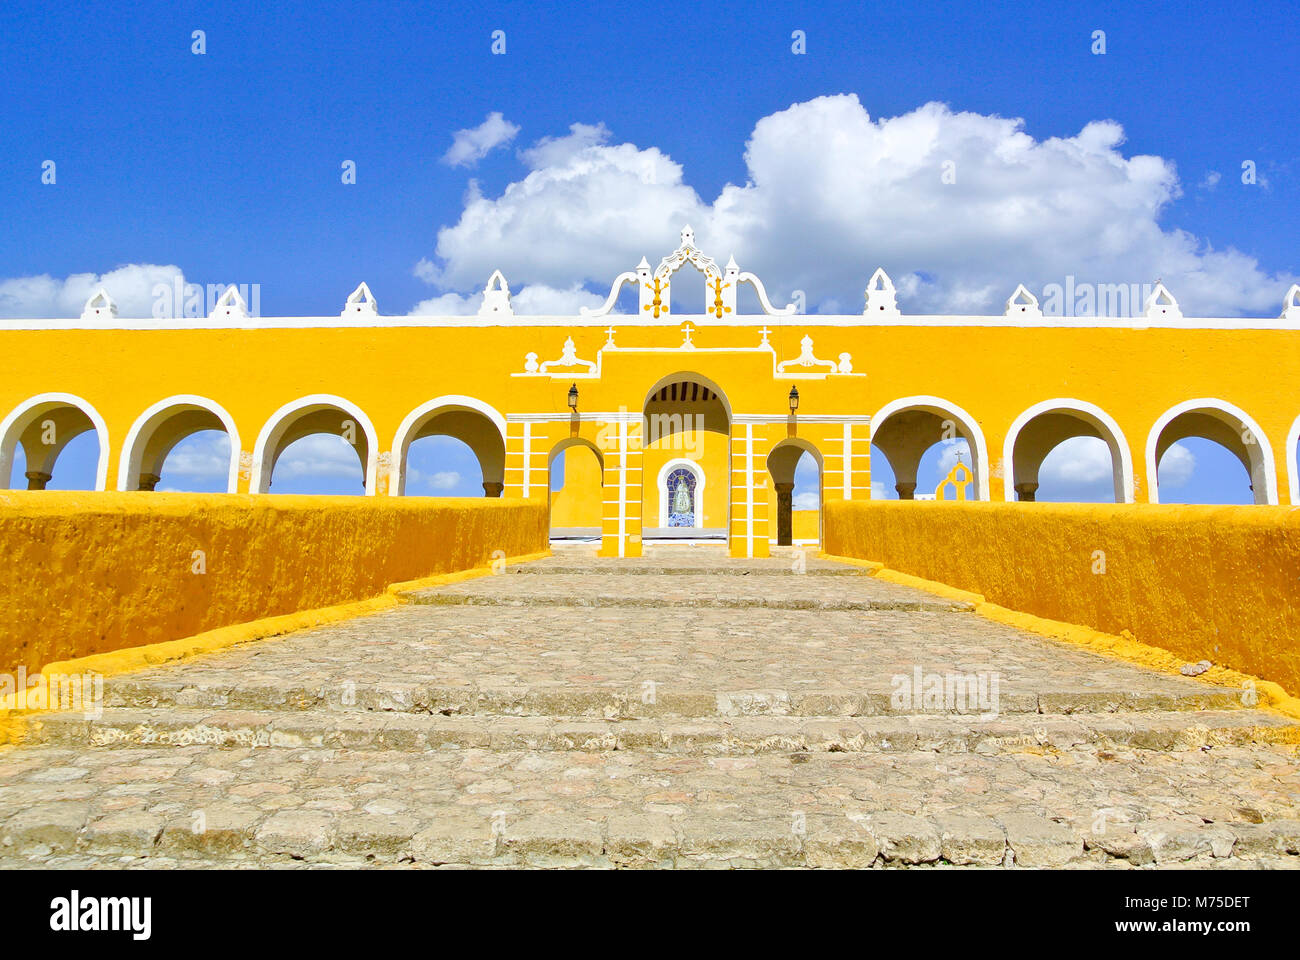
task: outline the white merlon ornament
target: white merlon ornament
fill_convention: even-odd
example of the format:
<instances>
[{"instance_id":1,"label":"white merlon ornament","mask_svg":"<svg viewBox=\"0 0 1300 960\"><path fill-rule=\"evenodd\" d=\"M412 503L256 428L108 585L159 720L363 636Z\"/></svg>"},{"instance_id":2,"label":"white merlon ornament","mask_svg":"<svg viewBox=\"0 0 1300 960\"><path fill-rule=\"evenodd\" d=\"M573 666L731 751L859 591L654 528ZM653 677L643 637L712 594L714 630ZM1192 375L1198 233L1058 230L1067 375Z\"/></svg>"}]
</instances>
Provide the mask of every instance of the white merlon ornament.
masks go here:
<instances>
[{"instance_id":1,"label":"white merlon ornament","mask_svg":"<svg viewBox=\"0 0 1300 960\"><path fill-rule=\"evenodd\" d=\"M841 371L839 365L833 361L817 359L814 354L814 342L810 336L806 335L801 340L801 353L797 358L779 363L776 368L778 374L784 373L787 367L815 368L820 367L828 368L828 372L851 372L851 358L848 358L849 371ZM841 360L845 359L847 355L841 355Z\"/></svg>"},{"instance_id":2,"label":"white merlon ornament","mask_svg":"<svg viewBox=\"0 0 1300 960\"><path fill-rule=\"evenodd\" d=\"M500 270L495 270L491 276L484 290L482 303L478 312L478 316L513 316L510 291L507 283Z\"/></svg>"},{"instance_id":3,"label":"white merlon ornament","mask_svg":"<svg viewBox=\"0 0 1300 960\"><path fill-rule=\"evenodd\" d=\"M341 317L378 317L377 304L367 284L363 281L347 298Z\"/></svg>"},{"instance_id":4,"label":"white merlon ornament","mask_svg":"<svg viewBox=\"0 0 1300 960\"><path fill-rule=\"evenodd\" d=\"M1182 314L1176 300L1163 284L1158 280L1154 289L1147 299L1144 305L1144 312L1147 319L1152 320L1182 320Z\"/></svg>"},{"instance_id":5,"label":"white merlon ornament","mask_svg":"<svg viewBox=\"0 0 1300 960\"><path fill-rule=\"evenodd\" d=\"M1038 300L1023 284L1019 284L1007 302L1005 315L1010 318L1031 319L1042 319L1043 315Z\"/></svg>"},{"instance_id":6,"label":"white merlon ornament","mask_svg":"<svg viewBox=\"0 0 1300 960\"><path fill-rule=\"evenodd\" d=\"M247 305L236 285L229 285L223 292L217 300L210 315L209 319L248 319Z\"/></svg>"},{"instance_id":7,"label":"white merlon ornament","mask_svg":"<svg viewBox=\"0 0 1300 960\"><path fill-rule=\"evenodd\" d=\"M83 309L81 320L108 319L115 318L117 314L117 307L115 302L110 298L105 289L102 287L87 300Z\"/></svg>"},{"instance_id":8,"label":"white merlon ornament","mask_svg":"<svg viewBox=\"0 0 1300 960\"><path fill-rule=\"evenodd\" d=\"M878 268L870 279L865 292L865 304L863 315L874 317L899 317L900 313L897 304L897 295L893 282L882 268Z\"/></svg>"},{"instance_id":9,"label":"white merlon ornament","mask_svg":"<svg viewBox=\"0 0 1300 960\"><path fill-rule=\"evenodd\" d=\"M1280 318L1300 325L1300 284L1293 284L1288 291L1284 299L1283 310Z\"/></svg>"}]
</instances>

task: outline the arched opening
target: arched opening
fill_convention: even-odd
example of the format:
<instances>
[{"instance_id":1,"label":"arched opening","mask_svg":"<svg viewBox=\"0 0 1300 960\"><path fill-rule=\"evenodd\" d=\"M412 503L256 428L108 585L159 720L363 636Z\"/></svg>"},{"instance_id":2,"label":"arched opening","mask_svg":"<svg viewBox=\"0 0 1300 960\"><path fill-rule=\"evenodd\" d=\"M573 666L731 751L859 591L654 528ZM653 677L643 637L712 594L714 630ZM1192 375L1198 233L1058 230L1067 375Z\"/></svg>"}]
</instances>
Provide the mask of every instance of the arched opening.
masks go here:
<instances>
[{"instance_id":1,"label":"arched opening","mask_svg":"<svg viewBox=\"0 0 1300 960\"><path fill-rule=\"evenodd\" d=\"M730 408L726 398L710 380L697 374L684 372L661 379L648 393L643 412L643 447L642 494L643 538L726 540L730 514Z\"/></svg>"},{"instance_id":2,"label":"arched opening","mask_svg":"<svg viewBox=\"0 0 1300 960\"><path fill-rule=\"evenodd\" d=\"M1184 402L1172 408L1158 419L1148 438L1147 463L1151 503L1240 503L1273 504L1278 503L1275 465L1270 443L1258 424L1240 409L1223 401L1209 398Z\"/></svg>"},{"instance_id":3,"label":"arched opening","mask_svg":"<svg viewBox=\"0 0 1300 960\"><path fill-rule=\"evenodd\" d=\"M1289 481L1289 502L1293 505L1300 505L1300 416L1293 423L1288 433L1286 452L1286 459Z\"/></svg>"},{"instance_id":4,"label":"arched opening","mask_svg":"<svg viewBox=\"0 0 1300 960\"><path fill-rule=\"evenodd\" d=\"M443 396L423 404L407 416L398 430L393 449L395 481L390 488L391 494L436 495L439 488L447 495L500 497L504 491L505 420L494 408L472 398L460 396ZM479 490L474 489L473 468L466 457L467 451L473 458L477 467Z\"/></svg>"},{"instance_id":5,"label":"arched opening","mask_svg":"<svg viewBox=\"0 0 1300 960\"><path fill-rule=\"evenodd\" d=\"M548 457L550 502L550 535L552 539L575 540L600 540L604 510L603 457L594 445L581 438L570 438L556 445Z\"/></svg>"},{"instance_id":6,"label":"arched opening","mask_svg":"<svg viewBox=\"0 0 1300 960\"><path fill-rule=\"evenodd\" d=\"M107 486L108 437L106 425L96 410L84 400L71 394L50 393L31 398L12 411L0 425L0 479L6 489L85 489L104 490Z\"/></svg>"},{"instance_id":7,"label":"arched opening","mask_svg":"<svg viewBox=\"0 0 1300 960\"><path fill-rule=\"evenodd\" d=\"M118 488L123 491L164 489L194 492L237 492L239 435L233 420L223 408L206 398L186 395L168 398L150 407L134 423L127 437L119 470Z\"/></svg>"},{"instance_id":8,"label":"arched opening","mask_svg":"<svg viewBox=\"0 0 1300 960\"><path fill-rule=\"evenodd\" d=\"M272 415L260 433L255 447L250 490L256 493L271 492L273 484L275 493L340 494L374 493L377 469L376 438L372 423L355 405L338 397L315 395L287 404Z\"/></svg>"},{"instance_id":9,"label":"arched opening","mask_svg":"<svg viewBox=\"0 0 1300 960\"><path fill-rule=\"evenodd\" d=\"M941 482L959 460L972 470L974 477L972 498L989 499L988 458L984 436L977 422L961 408L938 397L918 396L898 400L886 405L872 419L872 497L888 499L930 499Z\"/></svg>"},{"instance_id":10,"label":"arched opening","mask_svg":"<svg viewBox=\"0 0 1300 960\"><path fill-rule=\"evenodd\" d=\"M769 516L776 518L773 543L780 546L821 543L821 509L823 493L822 456L810 442L794 438L789 438L778 443L768 455L767 466L772 482L772 499L769 505Z\"/></svg>"},{"instance_id":11,"label":"arched opening","mask_svg":"<svg viewBox=\"0 0 1300 960\"><path fill-rule=\"evenodd\" d=\"M1053 399L1034 405L1016 418L1007 434L1004 450L1004 490L1006 500L1070 502L1132 502L1134 498L1131 459L1126 439L1114 419L1094 404L1072 399Z\"/></svg>"}]
</instances>

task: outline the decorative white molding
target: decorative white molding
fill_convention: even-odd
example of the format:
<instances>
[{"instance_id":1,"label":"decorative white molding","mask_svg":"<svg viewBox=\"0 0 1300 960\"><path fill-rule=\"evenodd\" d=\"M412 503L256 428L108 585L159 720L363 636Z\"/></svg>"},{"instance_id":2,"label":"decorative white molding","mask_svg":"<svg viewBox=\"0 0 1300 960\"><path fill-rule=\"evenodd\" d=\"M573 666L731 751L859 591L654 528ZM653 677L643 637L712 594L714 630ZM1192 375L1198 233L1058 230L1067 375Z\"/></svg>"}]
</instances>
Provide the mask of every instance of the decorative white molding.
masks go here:
<instances>
[{"instance_id":1,"label":"decorative white molding","mask_svg":"<svg viewBox=\"0 0 1300 960\"><path fill-rule=\"evenodd\" d=\"M1293 284L1284 298L1283 308L1280 318L1291 323L1300 324L1300 284Z\"/></svg>"},{"instance_id":2,"label":"decorative white molding","mask_svg":"<svg viewBox=\"0 0 1300 960\"><path fill-rule=\"evenodd\" d=\"M783 361L777 364L776 371L778 375L784 373L787 367L794 366L805 368L826 367L831 373L840 372L839 366L836 362L827 360L820 360L815 357L813 351L813 339L806 334L801 341L801 352L799 356L792 360ZM851 362L848 368L851 372ZM847 357L845 353L840 357Z\"/></svg>"},{"instance_id":3,"label":"decorative white molding","mask_svg":"<svg viewBox=\"0 0 1300 960\"><path fill-rule=\"evenodd\" d=\"M85 303L81 317L82 321L88 321L117 318L118 309L116 304L102 286Z\"/></svg>"},{"instance_id":4,"label":"decorative white molding","mask_svg":"<svg viewBox=\"0 0 1300 960\"><path fill-rule=\"evenodd\" d=\"M594 372L597 367L595 362L583 360L577 357L575 344L571 336L566 338L562 351L561 357L557 360L542 362L537 371L541 373L546 373L549 367L570 367L579 366L584 367L590 372Z\"/></svg>"},{"instance_id":5,"label":"decorative white molding","mask_svg":"<svg viewBox=\"0 0 1300 960\"><path fill-rule=\"evenodd\" d=\"M628 283L636 283L638 279L638 273L630 271L618 275L611 286L611 290L604 304L598 308L580 307L580 316L587 318L597 318L607 316L615 304L623 286ZM645 265L648 272L648 264Z\"/></svg>"},{"instance_id":6,"label":"decorative white molding","mask_svg":"<svg viewBox=\"0 0 1300 960\"><path fill-rule=\"evenodd\" d=\"M900 316L895 286L883 268L878 268L869 280L865 293L865 304L863 315L875 318L896 318Z\"/></svg>"},{"instance_id":7,"label":"decorative white molding","mask_svg":"<svg viewBox=\"0 0 1300 960\"><path fill-rule=\"evenodd\" d=\"M501 271L496 269L489 279L483 291L483 301L477 314L481 317L514 316L511 300L510 289Z\"/></svg>"},{"instance_id":8,"label":"decorative white molding","mask_svg":"<svg viewBox=\"0 0 1300 960\"><path fill-rule=\"evenodd\" d=\"M243 320L248 318L247 306L236 285L229 285L223 292L214 305L213 309L209 315L209 319Z\"/></svg>"},{"instance_id":9,"label":"decorative white molding","mask_svg":"<svg viewBox=\"0 0 1300 960\"><path fill-rule=\"evenodd\" d=\"M737 282L750 283L754 288L762 309L766 315L779 316L795 315L798 307L793 303L779 309L773 306L768 297L765 287L760 279L751 272L738 273Z\"/></svg>"},{"instance_id":10,"label":"decorative white molding","mask_svg":"<svg viewBox=\"0 0 1300 960\"><path fill-rule=\"evenodd\" d=\"M1148 320L1182 321L1182 314L1175 298L1161 282L1157 281L1155 287L1144 303L1144 314Z\"/></svg>"},{"instance_id":11,"label":"decorative white molding","mask_svg":"<svg viewBox=\"0 0 1300 960\"><path fill-rule=\"evenodd\" d=\"M367 284L363 281L347 298L340 316L345 318L354 317L366 317L373 318L378 316L377 304Z\"/></svg>"},{"instance_id":12,"label":"decorative white molding","mask_svg":"<svg viewBox=\"0 0 1300 960\"><path fill-rule=\"evenodd\" d=\"M1043 316L1038 300L1023 284L1019 284L1016 289L1006 303L1005 316L1027 320L1041 320Z\"/></svg>"}]
</instances>

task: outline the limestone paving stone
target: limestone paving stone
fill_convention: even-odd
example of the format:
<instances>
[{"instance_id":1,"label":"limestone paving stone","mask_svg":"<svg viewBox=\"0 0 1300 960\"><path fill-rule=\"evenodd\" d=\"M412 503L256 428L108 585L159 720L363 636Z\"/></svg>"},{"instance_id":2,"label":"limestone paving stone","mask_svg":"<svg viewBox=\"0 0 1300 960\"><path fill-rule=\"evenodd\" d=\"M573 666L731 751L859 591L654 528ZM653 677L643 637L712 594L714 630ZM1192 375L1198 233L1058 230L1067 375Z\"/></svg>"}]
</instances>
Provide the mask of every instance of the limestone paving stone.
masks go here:
<instances>
[{"instance_id":1,"label":"limestone paving stone","mask_svg":"<svg viewBox=\"0 0 1300 960\"><path fill-rule=\"evenodd\" d=\"M981 619L967 609L811 556L797 575L789 556L734 562L712 548L655 548L634 562L599 561L574 548L521 568L440 589L442 595L484 602L420 603L107 680L102 715L54 714L33 718L29 742L0 748L0 867L554 867L647 868L1084 867L1300 867L1300 752L1293 722L1243 703L1240 691L1144 670ZM920 674L998 674L996 711L892 701L896 686ZM566 597L608 597L620 602L567 606Z\"/></svg>"}]
</instances>

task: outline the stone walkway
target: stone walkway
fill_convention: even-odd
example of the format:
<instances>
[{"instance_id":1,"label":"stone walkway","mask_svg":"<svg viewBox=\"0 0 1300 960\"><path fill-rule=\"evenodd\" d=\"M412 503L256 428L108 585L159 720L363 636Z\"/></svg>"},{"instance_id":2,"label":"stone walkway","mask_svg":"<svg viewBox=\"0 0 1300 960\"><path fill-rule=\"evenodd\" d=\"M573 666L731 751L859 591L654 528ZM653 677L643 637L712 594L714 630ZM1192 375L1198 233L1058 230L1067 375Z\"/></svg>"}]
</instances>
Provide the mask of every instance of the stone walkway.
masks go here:
<instances>
[{"instance_id":1,"label":"stone walkway","mask_svg":"<svg viewBox=\"0 0 1300 960\"><path fill-rule=\"evenodd\" d=\"M1147 671L978 618L964 605L877 580L856 568L810 559L798 574L789 555L766 561L731 561L713 547L662 547L635 561L598 561L577 546L505 573L413 595L398 609L107 681L102 715L47 714L23 746L0 748L0 867L313 866L906 866L910 865L1300 867L1300 768L1296 725L1243 704L1241 691Z\"/></svg>"}]
</instances>

